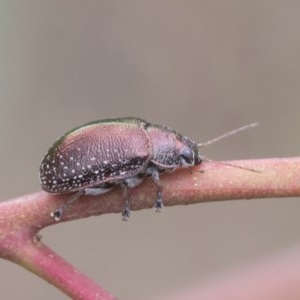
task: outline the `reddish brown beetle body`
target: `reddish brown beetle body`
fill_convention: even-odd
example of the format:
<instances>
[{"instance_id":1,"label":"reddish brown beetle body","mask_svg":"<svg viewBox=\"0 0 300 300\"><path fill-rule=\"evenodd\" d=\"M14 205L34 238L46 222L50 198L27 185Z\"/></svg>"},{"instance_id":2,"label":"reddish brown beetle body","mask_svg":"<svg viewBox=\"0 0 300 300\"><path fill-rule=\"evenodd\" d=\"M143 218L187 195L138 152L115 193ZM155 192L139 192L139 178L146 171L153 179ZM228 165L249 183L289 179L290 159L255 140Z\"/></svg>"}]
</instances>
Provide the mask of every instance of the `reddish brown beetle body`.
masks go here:
<instances>
[{"instance_id":1,"label":"reddish brown beetle body","mask_svg":"<svg viewBox=\"0 0 300 300\"><path fill-rule=\"evenodd\" d=\"M116 185L122 185L125 191L126 205L123 215L126 219L130 213L127 187L133 187L141 183L146 176L150 177L158 187L156 207L162 208L162 189L159 179L159 173L167 171L173 171L177 168L197 165L202 162L198 152L198 147L196 143L170 128L158 125L154 125L144 120L136 118L118 118L92 122L79 127L67 133L53 144L42 161L40 168L40 177L42 189L50 193L66 193L77 192L70 202L84 194L98 195L107 191ZM54 218L60 220L64 207L53 213Z\"/></svg>"}]
</instances>

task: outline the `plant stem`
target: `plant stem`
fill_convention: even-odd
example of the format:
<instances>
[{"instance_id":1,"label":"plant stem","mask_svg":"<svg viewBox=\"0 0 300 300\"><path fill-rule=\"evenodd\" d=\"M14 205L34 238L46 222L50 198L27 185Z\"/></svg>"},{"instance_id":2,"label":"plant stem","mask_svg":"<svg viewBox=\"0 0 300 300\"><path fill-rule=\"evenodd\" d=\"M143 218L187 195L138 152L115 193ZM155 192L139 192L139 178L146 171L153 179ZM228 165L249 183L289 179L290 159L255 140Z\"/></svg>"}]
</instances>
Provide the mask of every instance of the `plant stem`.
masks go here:
<instances>
[{"instance_id":1,"label":"plant stem","mask_svg":"<svg viewBox=\"0 0 300 300\"><path fill-rule=\"evenodd\" d=\"M53 195L43 192L39 192L34 194L26 195L0 204L0 257L10 260L22 266L46 280L74 299L116 299L110 294L78 271L41 242L37 236L38 231L47 226L58 223L50 217L50 212L59 208L71 195ZM179 170L171 174L161 176L161 182L163 186L163 198L165 206L182 205L211 201L217 201L233 199L245 199L275 197L289 197L300 196L300 157L292 158L249 160L225 162L235 165L256 170L260 173L227 166L218 162L206 162L190 170L186 169ZM120 189L117 188L111 192L100 196L86 196L81 198L65 212L62 221L71 220L109 213L119 213L124 207L124 200ZM138 210L153 207L157 191L155 185L148 179L144 183L130 191L131 203L131 209Z\"/></svg>"}]
</instances>

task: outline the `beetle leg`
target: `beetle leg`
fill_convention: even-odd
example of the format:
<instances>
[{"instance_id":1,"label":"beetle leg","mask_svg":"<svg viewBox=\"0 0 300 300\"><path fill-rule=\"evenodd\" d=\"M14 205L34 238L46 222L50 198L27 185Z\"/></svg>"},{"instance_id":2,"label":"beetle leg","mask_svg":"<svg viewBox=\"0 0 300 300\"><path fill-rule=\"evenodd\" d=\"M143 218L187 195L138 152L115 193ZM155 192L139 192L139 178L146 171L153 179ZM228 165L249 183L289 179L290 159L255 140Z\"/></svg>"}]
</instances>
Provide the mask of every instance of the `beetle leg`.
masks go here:
<instances>
[{"instance_id":1,"label":"beetle leg","mask_svg":"<svg viewBox=\"0 0 300 300\"><path fill-rule=\"evenodd\" d=\"M100 195L109 191L114 187L112 186L107 185L102 187L86 188L85 191L85 195L89 195L96 196Z\"/></svg>"},{"instance_id":2,"label":"beetle leg","mask_svg":"<svg viewBox=\"0 0 300 300\"><path fill-rule=\"evenodd\" d=\"M76 193L71 197L70 197L64 205L55 211L51 212L51 217L53 217L56 221L60 221L62 217L64 211L69 207L76 201L77 201L80 196L85 195L89 195L96 196L107 192L113 188L114 187L107 186L103 186L105 187L101 187L89 188L81 190Z\"/></svg>"},{"instance_id":3,"label":"beetle leg","mask_svg":"<svg viewBox=\"0 0 300 300\"><path fill-rule=\"evenodd\" d=\"M55 220L56 221L60 221L62 217L64 211L76 201L81 196L85 194L85 190L80 190L71 197L58 209L50 213L52 214L50 214Z\"/></svg>"},{"instance_id":4,"label":"beetle leg","mask_svg":"<svg viewBox=\"0 0 300 300\"><path fill-rule=\"evenodd\" d=\"M161 211L163 207L162 192L162 186L159 179L159 173L156 167L149 167L147 170L147 174L155 184L157 187L157 199L154 205L154 208L156 208L156 211L159 212Z\"/></svg>"},{"instance_id":5,"label":"beetle leg","mask_svg":"<svg viewBox=\"0 0 300 300\"><path fill-rule=\"evenodd\" d=\"M122 212L122 219L123 221L127 221L129 219L130 215L130 200L128 191L128 187L125 181L124 183L122 183L123 196L125 199L125 206Z\"/></svg>"}]
</instances>

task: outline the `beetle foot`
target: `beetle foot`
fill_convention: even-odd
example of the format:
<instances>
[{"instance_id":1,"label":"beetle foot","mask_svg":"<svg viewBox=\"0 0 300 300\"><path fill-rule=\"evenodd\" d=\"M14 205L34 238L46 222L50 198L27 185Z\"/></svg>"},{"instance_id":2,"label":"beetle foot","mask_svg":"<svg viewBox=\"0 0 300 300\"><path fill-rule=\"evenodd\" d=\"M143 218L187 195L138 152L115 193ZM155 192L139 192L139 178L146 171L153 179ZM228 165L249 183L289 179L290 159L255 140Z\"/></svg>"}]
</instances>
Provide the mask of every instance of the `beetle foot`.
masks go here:
<instances>
[{"instance_id":1,"label":"beetle foot","mask_svg":"<svg viewBox=\"0 0 300 300\"><path fill-rule=\"evenodd\" d=\"M122 220L124 221L128 221L129 218L131 214L131 213L130 209L127 205L122 212Z\"/></svg>"},{"instance_id":2,"label":"beetle foot","mask_svg":"<svg viewBox=\"0 0 300 300\"><path fill-rule=\"evenodd\" d=\"M53 219L54 217L54 220L58 222L59 221L61 220L63 214L63 210L64 210L62 206L61 208L52 212L50 213L52 214L50 214Z\"/></svg>"},{"instance_id":3,"label":"beetle foot","mask_svg":"<svg viewBox=\"0 0 300 300\"><path fill-rule=\"evenodd\" d=\"M129 218L131 213L130 208L130 201L128 193L128 189L127 182L125 182L121 185L123 190L123 195L125 199L125 206L123 211L122 212L122 220L124 221L128 221Z\"/></svg>"},{"instance_id":4,"label":"beetle foot","mask_svg":"<svg viewBox=\"0 0 300 300\"><path fill-rule=\"evenodd\" d=\"M155 201L154 207L156 210L156 212L161 212L163 208L164 207L163 202L161 198L157 199L156 203Z\"/></svg>"}]
</instances>

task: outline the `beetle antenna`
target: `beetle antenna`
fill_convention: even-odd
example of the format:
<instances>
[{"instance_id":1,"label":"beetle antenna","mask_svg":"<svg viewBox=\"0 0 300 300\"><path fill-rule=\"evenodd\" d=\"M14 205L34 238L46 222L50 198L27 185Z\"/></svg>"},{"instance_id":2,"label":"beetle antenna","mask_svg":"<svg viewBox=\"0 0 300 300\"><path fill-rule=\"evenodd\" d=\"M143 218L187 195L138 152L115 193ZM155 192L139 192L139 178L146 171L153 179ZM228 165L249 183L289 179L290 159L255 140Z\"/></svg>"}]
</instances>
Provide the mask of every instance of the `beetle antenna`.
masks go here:
<instances>
[{"instance_id":1,"label":"beetle antenna","mask_svg":"<svg viewBox=\"0 0 300 300\"><path fill-rule=\"evenodd\" d=\"M222 165L236 168L249 171L257 173L261 173L261 171L251 168L241 166L233 164L220 161L213 160L203 156L201 156L201 160L204 161L211 162Z\"/></svg>"},{"instance_id":2,"label":"beetle antenna","mask_svg":"<svg viewBox=\"0 0 300 300\"><path fill-rule=\"evenodd\" d=\"M250 128L252 128L258 125L258 122L254 122L256 123L249 124L236 129L223 134L213 139L203 143L200 143L196 146L198 146L198 148L206 146L214 143L220 140L228 137L235 134Z\"/></svg>"}]
</instances>

